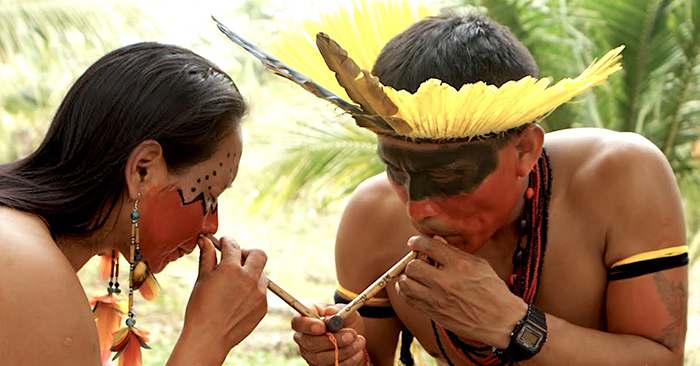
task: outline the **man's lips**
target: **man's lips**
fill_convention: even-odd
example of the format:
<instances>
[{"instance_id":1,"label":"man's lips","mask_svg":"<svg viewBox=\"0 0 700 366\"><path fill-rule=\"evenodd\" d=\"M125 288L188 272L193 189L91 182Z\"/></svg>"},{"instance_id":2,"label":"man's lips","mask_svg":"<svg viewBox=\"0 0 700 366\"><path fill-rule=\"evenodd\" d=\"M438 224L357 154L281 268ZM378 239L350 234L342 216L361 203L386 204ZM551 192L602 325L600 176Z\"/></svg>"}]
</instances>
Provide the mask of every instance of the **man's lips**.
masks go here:
<instances>
[{"instance_id":1,"label":"man's lips","mask_svg":"<svg viewBox=\"0 0 700 366\"><path fill-rule=\"evenodd\" d=\"M454 246L459 245L461 245L465 243L463 236L455 234L450 234L452 235L437 235L449 244Z\"/></svg>"}]
</instances>

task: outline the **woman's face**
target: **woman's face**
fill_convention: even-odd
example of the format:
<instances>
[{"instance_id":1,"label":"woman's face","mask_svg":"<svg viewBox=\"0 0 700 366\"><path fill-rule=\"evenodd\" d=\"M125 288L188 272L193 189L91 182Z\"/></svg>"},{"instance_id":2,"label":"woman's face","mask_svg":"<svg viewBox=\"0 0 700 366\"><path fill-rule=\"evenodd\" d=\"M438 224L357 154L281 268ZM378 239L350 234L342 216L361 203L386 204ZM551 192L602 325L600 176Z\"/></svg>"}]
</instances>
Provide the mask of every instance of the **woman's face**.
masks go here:
<instances>
[{"instance_id":1,"label":"woman's face","mask_svg":"<svg viewBox=\"0 0 700 366\"><path fill-rule=\"evenodd\" d=\"M143 194L139 202L140 250L143 257L155 274L162 271L168 263L192 252L197 245L197 239L200 234L215 233L218 228L217 198L233 181L237 175L242 149L242 141L239 130L222 142L218 150L207 160L191 167L183 174L170 176L169 183L164 187L155 187Z\"/></svg>"}]
</instances>

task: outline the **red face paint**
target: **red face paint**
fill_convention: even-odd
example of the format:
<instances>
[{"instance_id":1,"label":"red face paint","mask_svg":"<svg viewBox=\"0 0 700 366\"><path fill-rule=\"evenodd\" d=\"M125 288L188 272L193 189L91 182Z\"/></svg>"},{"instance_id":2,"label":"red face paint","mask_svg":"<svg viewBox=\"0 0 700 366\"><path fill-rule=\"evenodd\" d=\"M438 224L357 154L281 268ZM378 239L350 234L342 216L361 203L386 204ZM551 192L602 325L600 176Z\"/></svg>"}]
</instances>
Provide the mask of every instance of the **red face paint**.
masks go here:
<instances>
[{"instance_id":1,"label":"red face paint","mask_svg":"<svg viewBox=\"0 0 700 366\"><path fill-rule=\"evenodd\" d=\"M237 133L225 140L220 148L211 158L192 167L183 175L169 177L172 184L164 188L156 187L143 194L139 204L140 248L142 255L154 273L160 272L169 263L193 251L200 234L215 233L218 228L218 197L232 182L237 174L242 148L241 136Z\"/></svg>"},{"instance_id":2,"label":"red face paint","mask_svg":"<svg viewBox=\"0 0 700 366\"><path fill-rule=\"evenodd\" d=\"M203 230L205 221L217 221L217 213L202 215L202 205L197 202L184 205L179 191L174 187L168 190L153 192L144 196L144 201L139 205L141 213L140 228L141 253L154 273L158 273L169 263L194 250L198 236Z\"/></svg>"},{"instance_id":3,"label":"red face paint","mask_svg":"<svg viewBox=\"0 0 700 366\"><path fill-rule=\"evenodd\" d=\"M499 165L474 185L474 179L477 175L470 173L469 177L460 177L458 172L450 171L448 166L441 175L451 177L437 180L429 178L413 181L426 187L439 187L442 181L450 181L452 194L422 189L423 194L413 195L409 193L420 191L411 187L411 180L398 182L389 173L390 181L400 198L406 205L408 213L414 225L422 234L443 236L450 244L470 253L476 252L502 227L508 223L521 197L522 178L517 175L515 154L506 152L508 147L498 150L494 148L495 157L465 156L461 158L455 158L455 151L463 154L468 151L489 154L489 150L484 148L468 150L461 146L474 143L430 144L419 147L412 143L385 141L385 145L391 144L392 148L405 150L403 154L388 154L383 160L391 159L395 166L405 166L400 172L409 178L416 173L410 167L420 163L424 168L439 172L439 167L446 159L450 161L452 166L478 165L470 171L480 171L479 162L497 161ZM428 156L421 152L427 148L434 153ZM461 182L464 188L460 191L455 182ZM447 157L437 158L442 152L446 153ZM436 151L438 145L448 146ZM419 158L419 163L411 159L415 156ZM433 167L428 163L434 161Z\"/></svg>"}]
</instances>

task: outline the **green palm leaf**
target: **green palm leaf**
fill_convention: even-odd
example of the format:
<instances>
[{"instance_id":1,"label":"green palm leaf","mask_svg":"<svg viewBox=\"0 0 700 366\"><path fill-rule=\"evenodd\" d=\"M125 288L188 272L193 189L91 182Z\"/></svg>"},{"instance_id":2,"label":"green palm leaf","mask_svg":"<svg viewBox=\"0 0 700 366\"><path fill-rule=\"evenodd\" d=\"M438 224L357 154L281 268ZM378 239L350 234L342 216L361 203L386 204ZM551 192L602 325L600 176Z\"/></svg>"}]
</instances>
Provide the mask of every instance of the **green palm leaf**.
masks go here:
<instances>
[{"instance_id":1,"label":"green palm leaf","mask_svg":"<svg viewBox=\"0 0 700 366\"><path fill-rule=\"evenodd\" d=\"M258 142L275 150L272 155L280 157L263 170L267 172L258 183L259 195L252 206L253 210L266 210L301 198L314 200L317 206L322 207L331 202L335 202L351 193L358 184L368 177L382 172L384 167L376 155L376 138L374 134L358 127L348 121L321 121L317 122L300 122L286 130L276 132Z\"/></svg>"}]
</instances>

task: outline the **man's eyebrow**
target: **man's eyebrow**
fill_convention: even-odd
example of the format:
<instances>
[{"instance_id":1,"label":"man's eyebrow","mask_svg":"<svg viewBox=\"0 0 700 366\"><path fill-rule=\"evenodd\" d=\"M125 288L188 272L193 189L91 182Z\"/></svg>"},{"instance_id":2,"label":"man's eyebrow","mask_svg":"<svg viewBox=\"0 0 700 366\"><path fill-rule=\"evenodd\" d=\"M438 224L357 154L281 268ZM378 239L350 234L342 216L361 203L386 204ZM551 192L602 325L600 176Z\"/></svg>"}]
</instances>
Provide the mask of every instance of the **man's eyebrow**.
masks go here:
<instances>
[{"instance_id":1,"label":"man's eyebrow","mask_svg":"<svg viewBox=\"0 0 700 366\"><path fill-rule=\"evenodd\" d=\"M479 165L474 159L462 158L464 159L457 159L451 162L445 164L440 167L444 169L465 170L477 170Z\"/></svg>"},{"instance_id":2,"label":"man's eyebrow","mask_svg":"<svg viewBox=\"0 0 700 366\"><path fill-rule=\"evenodd\" d=\"M378 157L381 162L387 165L389 165L394 166L394 164L393 164L386 159L381 155L377 154Z\"/></svg>"}]
</instances>

